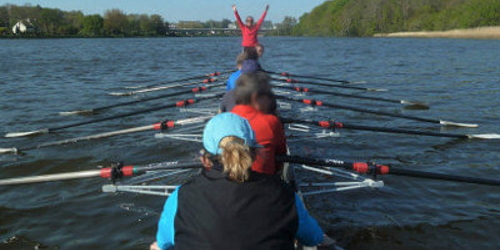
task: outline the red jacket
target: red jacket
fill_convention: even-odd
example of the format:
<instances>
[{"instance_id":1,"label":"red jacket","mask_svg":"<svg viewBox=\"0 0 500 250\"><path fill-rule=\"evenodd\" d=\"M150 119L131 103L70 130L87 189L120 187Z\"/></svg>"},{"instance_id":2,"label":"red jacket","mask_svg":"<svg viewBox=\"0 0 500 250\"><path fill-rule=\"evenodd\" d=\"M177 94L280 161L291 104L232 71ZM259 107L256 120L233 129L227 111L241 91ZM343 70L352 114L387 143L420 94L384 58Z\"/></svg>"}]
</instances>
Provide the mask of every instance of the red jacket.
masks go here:
<instances>
[{"instance_id":1,"label":"red jacket","mask_svg":"<svg viewBox=\"0 0 500 250\"><path fill-rule=\"evenodd\" d=\"M286 144L286 140L282 123L280 121L276 116L263 113L248 105L236 105L231 112L240 116L248 120L255 134L257 142L258 143L263 146L263 148L259 148L257 152L256 158L252 167L253 171L266 174L275 174L282 169L282 163L276 163L275 158L276 155L283 155L287 153Z\"/></svg>"},{"instance_id":2,"label":"red jacket","mask_svg":"<svg viewBox=\"0 0 500 250\"><path fill-rule=\"evenodd\" d=\"M242 46L247 47L254 47L258 44L258 40L257 38L258 34L258 30L259 30L264 20L267 13L267 11L264 11L261 17L255 25L251 27L247 27L241 20L241 19L237 11L235 11L235 16L238 24L241 30L243 39L242 42Z\"/></svg>"}]
</instances>

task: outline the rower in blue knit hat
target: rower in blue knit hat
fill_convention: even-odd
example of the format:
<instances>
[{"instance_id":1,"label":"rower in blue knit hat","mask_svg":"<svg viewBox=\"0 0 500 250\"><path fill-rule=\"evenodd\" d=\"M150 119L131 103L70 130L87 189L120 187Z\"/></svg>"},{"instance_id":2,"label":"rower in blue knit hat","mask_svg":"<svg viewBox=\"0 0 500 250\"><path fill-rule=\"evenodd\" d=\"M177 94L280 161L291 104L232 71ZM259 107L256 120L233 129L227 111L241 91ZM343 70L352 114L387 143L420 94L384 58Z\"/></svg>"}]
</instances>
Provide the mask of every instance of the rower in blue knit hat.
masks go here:
<instances>
[{"instance_id":1,"label":"rower in blue knit hat","mask_svg":"<svg viewBox=\"0 0 500 250\"><path fill-rule=\"evenodd\" d=\"M291 187L281 181L280 176L259 174L251 171L255 150L258 150L254 133L247 120L233 113L224 113L216 116L207 123L203 135L204 152L200 159L207 168L173 192L166 202L158 224L157 241L151 245L151 249L205 249L209 250L232 249L273 249L294 250L294 238L304 245L313 246L322 243L324 234L317 223L307 212L303 204Z\"/></svg>"}]
</instances>

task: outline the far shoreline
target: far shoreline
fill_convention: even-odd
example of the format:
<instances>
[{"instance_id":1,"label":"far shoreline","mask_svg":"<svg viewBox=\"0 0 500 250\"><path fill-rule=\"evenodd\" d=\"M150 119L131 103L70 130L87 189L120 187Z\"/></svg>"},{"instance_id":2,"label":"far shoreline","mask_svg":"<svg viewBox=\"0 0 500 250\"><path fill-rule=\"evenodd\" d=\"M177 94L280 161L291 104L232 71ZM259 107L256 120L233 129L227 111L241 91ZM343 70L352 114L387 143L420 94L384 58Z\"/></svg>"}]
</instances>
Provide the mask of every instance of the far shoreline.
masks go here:
<instances>
[{"instance_id":1,"label":"far shoreline","mask_svg":"<svg viewBox=\"0 0 500 250\"><path fill-rule=\"evenodd\" d=\"M472 39L500 39L500 26L494 26L490 27L484 27L461 29L456 29L445 31L431 31L409 32L381 33L374 34L373 37L392 37L390 38L399 37L426 38L449 38Z\"/></svg>"}]
</instances>

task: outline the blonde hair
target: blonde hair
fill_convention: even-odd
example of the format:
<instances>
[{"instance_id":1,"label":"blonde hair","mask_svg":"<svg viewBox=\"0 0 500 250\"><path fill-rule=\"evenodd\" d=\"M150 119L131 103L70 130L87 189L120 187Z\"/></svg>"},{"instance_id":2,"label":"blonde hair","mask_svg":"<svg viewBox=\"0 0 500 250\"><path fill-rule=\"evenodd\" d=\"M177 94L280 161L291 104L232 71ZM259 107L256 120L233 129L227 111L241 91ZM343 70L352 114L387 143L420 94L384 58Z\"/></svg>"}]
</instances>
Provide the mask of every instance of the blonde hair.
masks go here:
<instances>
[{"instance_id":1,"label":"blonde hair","mask_svg":"<svg viewBox=\"0 0 500 250\"><path fill-rule=\"evenodd\" d=\"M222 150L220 157L220 161L223 166L223 170L229 177L235 181L240 182L244 182L248 180L250 173L250 169L252 165L253 161L253 156L251 151L249 147L243 143L245 142L240 138L233 136L229 136L224 138L220 141L219 146Z\"/></svg>"}]
</instances>

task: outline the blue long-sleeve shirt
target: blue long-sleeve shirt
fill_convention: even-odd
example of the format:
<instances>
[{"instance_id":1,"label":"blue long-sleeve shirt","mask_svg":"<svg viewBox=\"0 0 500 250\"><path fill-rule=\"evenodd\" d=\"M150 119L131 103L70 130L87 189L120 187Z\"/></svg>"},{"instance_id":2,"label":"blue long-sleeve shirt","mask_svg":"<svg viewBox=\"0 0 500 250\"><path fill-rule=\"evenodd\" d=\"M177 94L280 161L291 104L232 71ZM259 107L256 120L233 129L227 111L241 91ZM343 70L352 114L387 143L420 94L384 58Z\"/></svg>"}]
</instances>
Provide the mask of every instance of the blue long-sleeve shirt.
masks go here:
<instances>
[{"instance_id":1,"label":"blue long-sleeve shirt","mask_svg":"<svg viewBox=\"0 0 500 250\"><path fill-rule=\"evenodd\" d=\"M175 230L174 223L178 205L178 192L179 188L177 188L166 201L158 225L158 229L156 238L158 246L162 249L166 250L173 247L175 243ZM302 201L296 193L295 196L295 203L297 211L299 225L295 237L302 244L308 246L315 246L320 244L323 240L324 234L322 230L315 219L310 216L305 207Z\"/></svg>"},{"instance_id":2,"label":"blue long-sleeve shirt","mask_svg":"<svg viewBox=\"0 0 500 250\"><path fill-rule=\"evenodd\" d=\"M174 224L175 216L177 212L178 202L178 191L180 187L178 187L170 196L165 203L158 225L158 229L156 237L157 243L160 249L165 250L173 247L175 243L174 239L175 233L175 229Z\"/></svg>"},{"instance_id":3,"label":"blue long-sleeve shirt","mask_svg":"<svg viewBox=\"0 0 500 250\"><path fill-rule=\"evenodd\" d=\"M241 70L238 70L231 74L227 81L226 90L227 91L229 91L235 88L236 86L236 82L239 77L241 74Z\"/></svg>"}]
</instances>

